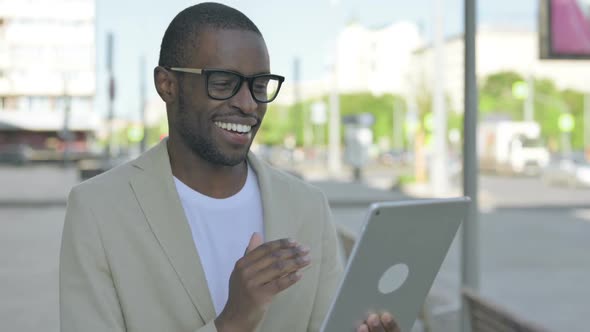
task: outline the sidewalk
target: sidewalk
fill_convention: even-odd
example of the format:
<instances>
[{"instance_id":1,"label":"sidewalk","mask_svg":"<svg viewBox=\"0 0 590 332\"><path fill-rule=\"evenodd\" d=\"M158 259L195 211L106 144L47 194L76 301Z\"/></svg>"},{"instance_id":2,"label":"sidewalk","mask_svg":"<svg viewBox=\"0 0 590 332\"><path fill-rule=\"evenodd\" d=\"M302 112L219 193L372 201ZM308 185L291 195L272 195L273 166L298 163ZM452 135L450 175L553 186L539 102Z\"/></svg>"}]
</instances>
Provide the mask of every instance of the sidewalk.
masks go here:
<instances>
[{"instance_id":1,"label":"sidewalk","mask_svg":"<svg viewBox=\"0 0 590 332\"><path fill-rule=\"evenodd\" d=\"M65 205L70 190L72 186L79 182L78 177L77 169L72 167L68 168L64 168L54 165L36 165L25 167L26 168L1 165L0 168L0 182L2 190L0 190L0 205L5 206L27 207L30 206L44 206Z\"/></svg>"},{"instance_id":2,"label":"sidewalk","mask_svg":"<svg viewBox=\"0 0 590 332\"><path fill-rule=\"evenodd\" d=\"M412 198L407 195L397 190L386 191L372 187L365 183L361 182L350 182L330 180L322 180L320 181L311 181L310 183L320 188L326 195L330 203L334 207L338 207L342 206L351 207L367 207L372 203L382 201L403 200Z\"/></svg>"},{"instance_id":3,"label":"sidewalk","mask_svg":"<svg viewBox=\"0 0 590 332\"><path fill-rule=\"evenodd\" d=\"M307 165L298 165L289 169L306 180L317 185L323 189L331 202L336 205L369 205L373 202L392 200L426 198L446 198L463 196L463 188L455 184L450 184L446 191L438 195L435 194L429 183L412 183L406 184L401 188L397 186L397 176L395 169L378 165L372 165L366 169L360 182L354 182L351 168L343 165L338 173L330 173L322 163ZM496 204L494 197L486 190L480 187L478 200L480 211L485 212L492 210Z\"/></svg>"}]
</instances>

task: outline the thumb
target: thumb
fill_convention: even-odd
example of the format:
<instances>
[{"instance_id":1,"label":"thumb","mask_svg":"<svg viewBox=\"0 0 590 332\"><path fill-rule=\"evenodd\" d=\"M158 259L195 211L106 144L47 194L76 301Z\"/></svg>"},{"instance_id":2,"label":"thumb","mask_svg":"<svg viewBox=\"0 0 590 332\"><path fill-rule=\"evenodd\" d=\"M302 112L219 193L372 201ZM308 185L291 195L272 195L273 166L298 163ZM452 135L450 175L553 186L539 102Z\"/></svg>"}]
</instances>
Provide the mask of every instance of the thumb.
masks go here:
<instances>
[{"instance_id":1,"label":"thumb","mask_svg":"<svg viewBox=\"0 0 590 332\"><path fill-rule=\"evenodd\" d=\"M245 254L249 253L250 252L259 246L263 243L262 236L258 233L256 232L252 234L252 235L247 248L246 249Z\"/></svg>"}]
</instances>

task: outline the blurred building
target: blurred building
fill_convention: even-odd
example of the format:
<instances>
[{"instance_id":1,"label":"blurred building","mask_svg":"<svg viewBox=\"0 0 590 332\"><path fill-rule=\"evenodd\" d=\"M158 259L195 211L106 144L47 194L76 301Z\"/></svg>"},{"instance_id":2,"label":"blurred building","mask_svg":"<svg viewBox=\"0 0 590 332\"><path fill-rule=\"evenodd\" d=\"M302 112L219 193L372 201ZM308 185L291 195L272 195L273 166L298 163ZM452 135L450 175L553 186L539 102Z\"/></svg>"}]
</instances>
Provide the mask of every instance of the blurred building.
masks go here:
<instances>
[{"instance_id":1,"label":"blurred building","mask_svg":"<svg viewBox=\"0 0 590 332\"><path fill-rule=\"evenodd\" d=\"M502 71L511 71L519 73L524 77L545 78L553 80L559 89L570 88L585 92L590 92L590 84L588 84L590 75L590 60L540 60L539 55L539 39L536 31L509 28L487 27L483 26L479 28L476 42L477 74L480 81L489 75ZM463 35L446 39L444 46L445 65L444 70L446 93L449 97L451 102L451 109L459 112L463 112L464 66L464 48ZM410 74L407 79L411 93L419 93L419 91L431 91L431 85L433 74L434 57L435 52L433 46L426 46L416 51L411 62Z\"/></svg>"},{"instance_id":2,"label":"blurred building","mask_svg":"<svg viewBox=\"0 0 590 332\"><path fill-rule=\"evenodd\" d=\"M331 60L329 73L319 80L301 82L298 88L300 96L304 99L314 98L327 95L331 90L336 88L340 93L370 92L376 95L387 93L402 93L406 91L405 80L408 75L407 71L414 51L424 44L417 24L407 22L399 22L378 28L369 28L357 23L352 23L347 26L339 33L333 53L328 55ZM292 82L286 81L276 102L282 104L292 104L295 100L295 88ZM334 62L336 71L334 76Z\"/></svg>"},{"instance_id":3,"label":"blurred building","mask_svg":"<svg viewBox=\"0 0 590 332\"><path fill-rule=\"evenodd\" d=\"M393 93L400 93L405 91L405 76L411 60L412 54L423 42L418 26L409 22L397 22L381 28L373 29L365 27L357 23L350 24L341 32L338 38L335 63L336 62L338 89L341 93L360 92L370 91L374 94Z\"/></svg>"},{"instance_id":4,"label":"blurred building","mask_svg":"<svg viewBox=\"0 0 590 332\"><path fill-rule=\"evenodd\" d=\"M43 158L49 157L51 151L57 152L65 147L64 142L72 144L72 150L84 149L88 137L98 128L99 122L93 108L96 81L95 68L95 0L0 0L0 149L7 149L15 145L25 145L35 151L42 151Z\"/></svg>"}]
</instances>

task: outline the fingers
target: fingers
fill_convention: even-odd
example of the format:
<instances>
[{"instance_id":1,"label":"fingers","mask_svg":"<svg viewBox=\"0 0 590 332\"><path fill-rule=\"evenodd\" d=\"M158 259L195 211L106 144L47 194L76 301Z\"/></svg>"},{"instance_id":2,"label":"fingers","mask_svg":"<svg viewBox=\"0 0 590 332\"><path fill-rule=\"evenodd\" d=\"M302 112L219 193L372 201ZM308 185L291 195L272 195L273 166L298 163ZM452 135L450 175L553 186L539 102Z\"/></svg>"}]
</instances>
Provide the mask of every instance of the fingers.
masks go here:
<instances>
[{"instance_id":1,"label":"fingers","mask_svg":"<svg viewBox=\"0 0 590 332\"><path fill-rule=\"evenodd\" d=\"M309 254L309 250L305 248L296 248L294 249L288 249L274 252L258 261L252 268L260 271L255 279L257 283L262 285L289 274L297 271L309 265L311 261L311 258Z\"/></svg>"},{"instance_id":2,"label":"fingers","mask_svg":"<svg viewBox=\"0 0 590 332\"><path fill-rule=\"evenodd\" d=\"M386 332L400 332L401 330L397 323L393 317L390 313L383 313L380 318L382 324L385 329Z\"/></svg>"},{"instance_id":3,"label":"fingers","mask_svg":"<svg viewBox=\"0 0 590 332\"><path fill-rule=\"evenodd\" d=\"M301 260L309 255L309 248L301 246L294 247L285 249L279 249L271 252L261 258L257 261L250 265L257 270L262 270L267 268L272 267L279 269L283 268L283 265L287 263L287 261L294 260L300 261Z\"/></svg>"},{"instance_id":4,"label":"fingers","mask_svg":"<svg viewBox=\"0 0 590 332\"><path fill-rule=\"evenodd\" d=\"M293 248L297 246L296 242L290 239L280 239L262 244L261 244L251 250L251 246L249 245L245 255L242 259L244 265L249 265L254 262L258 261L261 258L277 250ZM250 243L252 244L257 233L252 236Z\"/></svg>"},{"instance_id":5,"label":"fingers","mask_svg":"<svg viewBox=\"0 0 590 332\"><path fill-rule=\"evenodd\" d=\"M297 282L301 277L299 270L309 265L311 261L309 254L309 249L304 247L289 239L282 239L269 242L259 245L261 239L257 233L252 236L245 255L236 264L234 271L244 286L255 290L259 288L267 295L273 295Z\"/></svg>"},{"instance_id":6,"label":"fingers","mask_svg":"<svg viewBox=\"0 0 590 332\"><path fill-rule=\"evenodd\" d=\"M366 323L368 327L370 332L385 332L385 330L382 324L379 316L375 314L371 314L367 319Z\"/></svg>"},{"instance_id":7,"label":"fingers","mask_svg":"<svg viewBox=\"0 0 590 332\"><path fill-rule=\"evenodd\" d=\"M365 322L359 326L356 330L358 332L400 332L400 329L397 323L393 317L390 313L383 313L380 317L376 314L370 314Z\"/></svg>"},{"instance_id":8,"label":"fingers","mask_svg":"<svg viewBox=\"0 0 590 332\"><path fill-rule=\"evenodd\" d=\"M310 264L309 250L298 245L295 241L284 239L264 243L259 233L253 233L245 252L244 256L237 261L230 277L228 299L222 313L223 317L234 317L231 319L247 323L245 327L248 331L249 322L259 321L275 295L299 281L302 276L300 269Z\"/></svg>"},{"instance_id":9,"label":"fingers","mask_svg":"<svg viewBox=\"0 0 590 332\"><path fill-rule=\"evenodd\" d=\"M302 273L299 271L295 271L281 277L273 280L267 283L261 287L263 291L272 294L276 294L288 288L294 284L302 278Z\"/></svg>"}]
</instances>

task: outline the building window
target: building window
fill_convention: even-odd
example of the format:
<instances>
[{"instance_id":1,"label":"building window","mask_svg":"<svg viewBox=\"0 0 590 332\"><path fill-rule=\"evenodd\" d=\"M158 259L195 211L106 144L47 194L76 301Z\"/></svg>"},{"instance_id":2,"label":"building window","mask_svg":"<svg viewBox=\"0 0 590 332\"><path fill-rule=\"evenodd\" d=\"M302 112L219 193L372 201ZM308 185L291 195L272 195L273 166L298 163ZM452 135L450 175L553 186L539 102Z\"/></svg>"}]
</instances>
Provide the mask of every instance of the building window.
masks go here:
<instances>
[{"instance_id":1,"label":"building window","mask_svg":"<svg viewBox=\"0 0 590 332\"><path fill-rule=\"evenodd\" d=\"M51 99L48 97L30 97L31 103L31 110L37 112L42 112L44 111L51 110Z\"/></svg>"},{"instance_id":2,"label":"building window","mask_svg":"<svg viewBox=\"0 0 590 332\"><path fill-rule=\"evenodd\" d=\"M18 109L18 98L16 97L4 97L4 104L5 110L9 110L13 111Z\"/></svg>"}]
</instances>

